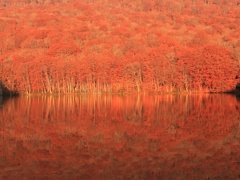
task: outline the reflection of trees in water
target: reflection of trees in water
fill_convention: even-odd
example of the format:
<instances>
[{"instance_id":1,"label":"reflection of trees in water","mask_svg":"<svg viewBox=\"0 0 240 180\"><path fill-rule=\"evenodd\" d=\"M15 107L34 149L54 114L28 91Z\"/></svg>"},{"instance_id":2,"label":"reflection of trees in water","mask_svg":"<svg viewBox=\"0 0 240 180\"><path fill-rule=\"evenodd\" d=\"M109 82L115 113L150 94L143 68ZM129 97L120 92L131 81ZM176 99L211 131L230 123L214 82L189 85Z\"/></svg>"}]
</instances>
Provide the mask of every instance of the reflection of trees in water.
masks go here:
<instances>
[{"instance_id":1,"label":"reflection of trees in water","mask_svg":"<svg viewBox=\"0 0 240 180\"><path fill-rule=\"evenodd\" d=\"M153 119L154 124L158 124L159 127L166 128L169 132L174 133L176 133L176 131L179 127L179 121L181 118L184 122L187 119L189 114L191 110L193 110L191 99L188 95L184 96L178 95L166 95L164 96L156 96L154 99L154 108L153 112L154 116Z\"/></svg>"},{"instance_id":2,"label":"reflection of trees in water","mask_svg":"<svg viewBox=\"0 0 240 180\"><path fill-rule=\"evenodd\" d=\"M31 111L35 113L39 113L38 117L39 116L43 122L57 122L61 121L68 122L73 122L77 120L86 119L90 121L96 121L97 119L106 117L108 112L107 110L110 108L110 96L104 96L104 97L97 95L85 96L81 96L67 95L65 96L46 96L32 97L26 98L27 104L31 108Z\"/></svg>"},{"instance_id":3,"label":"reflection of trees in water","mask_svg":"<svg viewBox=\"0 0 240 180\"><path fill-rule=\"evenodd\" d=\"M7 121L8 125L12 122L18 122L25 125L30 123L42 123L49 124L61 122L72 124L79 122L92 123L118 121L126 121L126 123L142 125L154 126L167 129L170 132L176 132L180 127L190 131L192 127L200 129L204 127L210 130L214 129L218 130L222 128L221 121L231 121L231 119L238 118L240 109L239 108L239 102L233 96L219 95L191 95L181 96L177 95L153 96L141 96L139 95L123 97L106 95L98 95L77 96L72 95L58 96L27 96L16 98L6 102L0 110L0 114L3 120Z\"/></svg>"},{"instance_id":4,"label":"reflection of trees in water","mask_svg":"<svg viewBox=\"0 0 240 180\"><path fill-rule=\"evenodd\" d=\"M144 111L142 97L143 96L137 95L136 96L126 97L122 100L124 101L123 112L124 120L125 118L128 122L137 123L142 123L143 121L143 115Z\"/></svg>"},{"instance_id":5,"label":"reflection of trees in water","mask_svg":"<svg viewBox=\"0 0 240 180\"><path fill-rule=\"evenodd\" d=\"M28 172L30 166L34 164L40 172L59 172L55 165L62 164L60 171L65 171L59 175L73 174L77 168L83 170L91 177L96 177L100 171L108 175L111 170L113 177L120 172L126 175L121 177L153 177L153 173L164 179L174 179L180 177L190 177L192 170L200 176L207 170L210 175L214 176L217 170L210 167L218 162L222 162L222 157L229 167L237 168L236 157L239 161L239 143L240 131L239 120L240 116L239 109L235 108L240 105L235 97L224 95L197 95L179 96L175 95L155 96L133 96L129 97L91 95L87 96L38 96L20 97L6 101L0 111L0 139L1 153L7 157L3 164L8 168L21 162L22 166L18 167L19 172ZM181 168L188 172L188 176L181 172Z\"/></svg>"},{"instance_id":6,"label":"reflection of trees in water","mask_svg":"<svg viewBox=\"0 0 240 180\"><path fill-rule=\"evenodd\" d=\"M230 130L230 124L239 117L240 110L237 108L239 105L235 98L229 95L214 95L205 94L201 95L169 95L149 97L149 101L153 103L144 103L143 108L144 106L145 114L146 112L150 115L142 115L145 117L149 117L152 115L150 123L151 124L161 128L167 129L171 133L177 133L177 131L188 131L189 133L193 133L197 132L206 134L218 132L219 133L224 133ZM224 124L229 123L228 128L224 128Z\"/></svg>"},{"instance_id":7,"label":"reflection of trees in water","mask_svg":"<svg viewBox=\"0 0 240 180\"><path fill-rule=\"evenodd\" d=\"M235 97L237 98L236 99L240 102L240 95Z\"/></svg>"}]
</instances>

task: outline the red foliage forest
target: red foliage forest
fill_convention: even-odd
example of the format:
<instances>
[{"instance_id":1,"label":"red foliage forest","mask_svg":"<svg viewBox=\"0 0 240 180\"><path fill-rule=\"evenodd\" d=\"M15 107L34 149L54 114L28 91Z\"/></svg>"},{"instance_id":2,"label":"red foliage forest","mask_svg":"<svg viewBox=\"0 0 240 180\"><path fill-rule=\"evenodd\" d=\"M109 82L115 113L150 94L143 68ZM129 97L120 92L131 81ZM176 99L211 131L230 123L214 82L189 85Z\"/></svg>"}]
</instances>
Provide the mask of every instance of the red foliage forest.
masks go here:
<instances>
[{"instance_id":1,"label":"red foliage forest","mask_svg":"<svg viewBox=\"0 0 240 180\"><path fill-rule=\"evenodd\" d=\"M232 90L239 81L240 69L240 0L234 0L135 0L131 1L125 0L31 0L0 0L0 85L0 91L8 90L21 93L80 93L92 92L99 93L136 91L141 92L224 92Z\"/></svg>"}]
</instances>

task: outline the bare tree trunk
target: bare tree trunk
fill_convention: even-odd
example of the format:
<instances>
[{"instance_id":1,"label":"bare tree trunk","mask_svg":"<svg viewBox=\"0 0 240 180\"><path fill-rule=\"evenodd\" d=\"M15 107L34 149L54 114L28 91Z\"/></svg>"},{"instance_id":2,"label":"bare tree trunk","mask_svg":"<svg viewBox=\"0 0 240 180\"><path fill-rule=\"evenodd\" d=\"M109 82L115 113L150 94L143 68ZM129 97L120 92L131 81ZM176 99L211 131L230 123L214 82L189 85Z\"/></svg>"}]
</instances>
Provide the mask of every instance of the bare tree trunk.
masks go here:
<instances>
[{"instance_id":1,"label":"bare tree trunk","mask_svg":"<svg viewBox=\"0 0 240 180\"><path fill-rule=\"evenodd\" d=\"M51 84L49 76L46 69L45 68L44 73L46 79L47 85L47 91L51 93L52 93Z\"/></svg>"}]
</instances>

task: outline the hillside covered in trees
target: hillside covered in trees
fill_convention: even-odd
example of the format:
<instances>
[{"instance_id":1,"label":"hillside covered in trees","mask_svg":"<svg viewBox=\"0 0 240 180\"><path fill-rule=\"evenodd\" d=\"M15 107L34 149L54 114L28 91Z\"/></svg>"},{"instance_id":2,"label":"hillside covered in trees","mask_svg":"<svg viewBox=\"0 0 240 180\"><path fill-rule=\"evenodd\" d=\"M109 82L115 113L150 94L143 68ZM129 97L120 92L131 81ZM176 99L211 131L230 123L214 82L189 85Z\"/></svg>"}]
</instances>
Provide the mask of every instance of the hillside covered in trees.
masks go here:
<instances>
[{"instance_id":1,"label":"hillside covered in trees","mask_svg":"<svg viewBox=\"0 0 240 180\"><path fill-rule=\"evenodd\" d=\"M132 91L141 92L224 92L234 89L239 80L240 72L240 0L131 0L8 0L0 0L0 92L8 90L13 92L26 93L48 93L107 92L128 92Z\"/></svg>"}]
</instances>

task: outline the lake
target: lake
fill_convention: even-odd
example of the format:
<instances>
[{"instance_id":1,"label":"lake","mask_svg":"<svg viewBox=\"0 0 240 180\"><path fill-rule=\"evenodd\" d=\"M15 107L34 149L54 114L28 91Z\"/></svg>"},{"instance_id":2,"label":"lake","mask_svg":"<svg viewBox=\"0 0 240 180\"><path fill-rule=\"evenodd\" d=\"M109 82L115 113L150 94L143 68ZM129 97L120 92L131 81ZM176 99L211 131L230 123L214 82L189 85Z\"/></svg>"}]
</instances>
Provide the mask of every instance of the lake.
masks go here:
<instances>
[{"instance_id":1,"label":"lake","mask_svg":"<svg viewBox=\"0 0 240 180\"><path fill-rule=\"evenodd\" d=\"M126 96L96 95L26 96L0 100L0 179L240 179L240 100L230 95L205 94L201 95L130 95Z\"/></svg>"}]
</instances>

